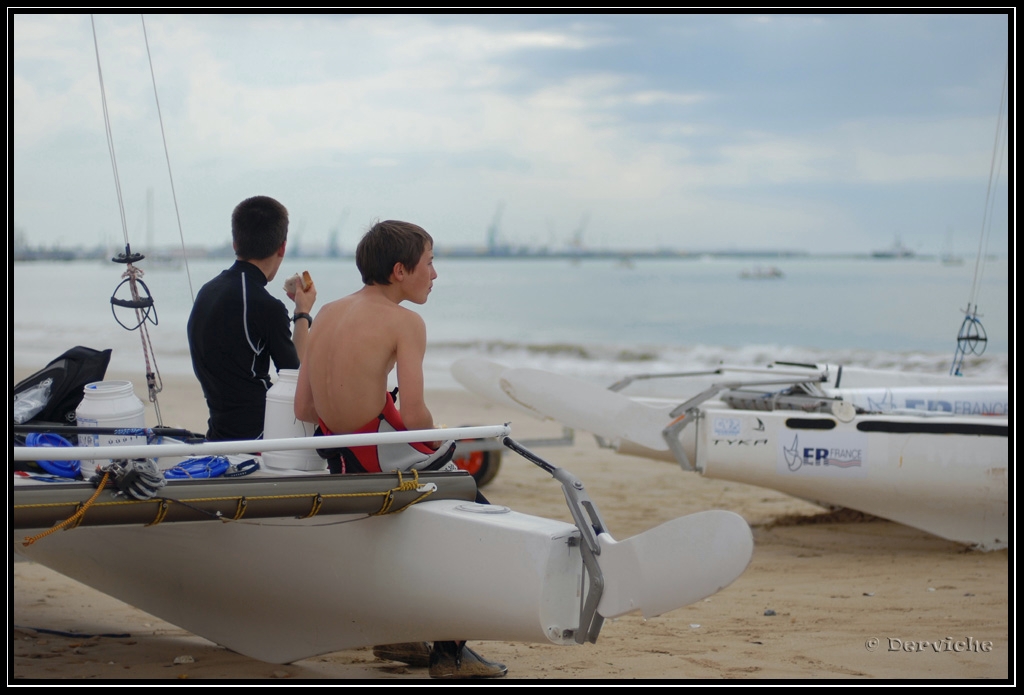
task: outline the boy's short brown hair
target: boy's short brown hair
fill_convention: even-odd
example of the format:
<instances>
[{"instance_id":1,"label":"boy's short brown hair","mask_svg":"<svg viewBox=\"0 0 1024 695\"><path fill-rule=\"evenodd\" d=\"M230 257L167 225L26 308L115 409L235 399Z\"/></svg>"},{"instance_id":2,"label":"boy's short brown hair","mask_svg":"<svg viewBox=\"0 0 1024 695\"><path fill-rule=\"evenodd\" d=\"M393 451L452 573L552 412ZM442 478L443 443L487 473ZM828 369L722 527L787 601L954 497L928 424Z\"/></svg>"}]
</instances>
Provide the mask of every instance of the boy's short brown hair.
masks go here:
<instances>
[{"instance_id":1,"label":"boy's short brown hair","mask_svg":"<svg viewBox=\"0 0 1024 695\"><path fill-rule=\"evenodd\" d=\"M401 263L407 270L412 271L418 263L428 245L434 245L431 236L422 228L414 224L401 221L387 220L373 225L360 241L356 250L356 264L365 285L389 285L391 273L396 263Z\"/></svg>"}]
</instances>

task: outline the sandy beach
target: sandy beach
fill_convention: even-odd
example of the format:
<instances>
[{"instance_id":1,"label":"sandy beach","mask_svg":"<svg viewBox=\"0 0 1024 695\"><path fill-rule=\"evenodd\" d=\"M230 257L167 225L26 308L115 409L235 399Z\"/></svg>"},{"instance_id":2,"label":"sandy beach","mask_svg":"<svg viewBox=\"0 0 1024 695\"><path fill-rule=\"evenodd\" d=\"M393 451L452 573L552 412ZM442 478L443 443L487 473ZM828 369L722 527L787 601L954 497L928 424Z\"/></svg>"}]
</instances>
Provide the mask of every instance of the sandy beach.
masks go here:
<instances>
[{"instance_id":1,"label":"sandy beach","mask_svg":"<svg viewBox=\"0 0 1024 695\"><path fill-rule=\"evenodd\" d=\"M635 615L607 622L596 644L573 647L499 642L471 643L478 652L509 665L508 679L1007 679L1010 675L1008 551L978 552L901 525L850 513L828 514L818 507L769 490L701 478L672 464L622 456L596 446L591 436L577 431L574 445L536 449L546 459L580 476L614 536L622 539L687 513L720 507L741 514L753 528L755 551L749 568L734 584L702 602L647 621ZM426 672L375 659L369 648L344 651L284 665L262 663L234 653L31 562L12 563L11 679L421 679ZM483 490L491 501L523 512L570 521L559 485L538 467L506 451L498 477ZM440 391L427 394L436 421L450 426L512 422L514 437L521 440L559 435L560 428L496 406L465 392ZM187 377L166 378L160 402L165 424L205 432L206 411L197 382ZM138 393L142 378L108 373L107 378L132 378Z\"/></svg>"}]
</instances>

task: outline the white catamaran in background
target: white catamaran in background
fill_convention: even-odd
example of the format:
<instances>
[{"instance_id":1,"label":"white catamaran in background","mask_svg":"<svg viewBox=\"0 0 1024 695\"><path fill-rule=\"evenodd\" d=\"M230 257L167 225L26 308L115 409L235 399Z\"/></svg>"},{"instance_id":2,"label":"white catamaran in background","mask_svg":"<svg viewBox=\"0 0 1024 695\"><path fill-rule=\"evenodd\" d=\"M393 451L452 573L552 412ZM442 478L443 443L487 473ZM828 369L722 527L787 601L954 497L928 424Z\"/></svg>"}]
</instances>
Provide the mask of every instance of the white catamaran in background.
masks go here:
<instances>
[{"instance_id":1,"label":"white catamaran in background","mask_svg":"<svg viewBox=\"0 0 1024 695\"><path fill-rule=\"evenodd\" d=\"M830 507L846 507L913 526L942 537L987 549L1007 547L1008 536L1008 387L1004 382L825 365L774 363L762 368L726 366L710 371L634 376L607 387L537 369L507 368L489 361L467 359L453 365L453 375L470 391L598 436L598 443L624 454L674 461L684 469L710 477L766 487ZM671 385L675 398L629 397L629 385L655 379Z\"/></svg>"}]
</instances>

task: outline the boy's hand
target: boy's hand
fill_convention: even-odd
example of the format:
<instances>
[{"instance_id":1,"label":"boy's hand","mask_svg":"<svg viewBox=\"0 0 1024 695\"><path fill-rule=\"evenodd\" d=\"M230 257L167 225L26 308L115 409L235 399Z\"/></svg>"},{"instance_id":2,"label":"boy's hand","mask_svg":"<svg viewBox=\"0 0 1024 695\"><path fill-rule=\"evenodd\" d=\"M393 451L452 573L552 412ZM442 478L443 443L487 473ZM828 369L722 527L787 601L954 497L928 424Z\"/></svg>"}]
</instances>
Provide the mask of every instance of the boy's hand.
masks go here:
<instances>
[{"instance_id":1,"label":"boy's hand","mask_svg":"<svg viewBox=\"0 0 1024 695\"><path fill-rule=\"evenodd\" d=\"M303 271L301 275L297 274L288 279L285 283L285 288L288 298L295 302L295 313L309 313L315 303L316 297L316 288L308 271Z\"/></svg>"}]
</instances>

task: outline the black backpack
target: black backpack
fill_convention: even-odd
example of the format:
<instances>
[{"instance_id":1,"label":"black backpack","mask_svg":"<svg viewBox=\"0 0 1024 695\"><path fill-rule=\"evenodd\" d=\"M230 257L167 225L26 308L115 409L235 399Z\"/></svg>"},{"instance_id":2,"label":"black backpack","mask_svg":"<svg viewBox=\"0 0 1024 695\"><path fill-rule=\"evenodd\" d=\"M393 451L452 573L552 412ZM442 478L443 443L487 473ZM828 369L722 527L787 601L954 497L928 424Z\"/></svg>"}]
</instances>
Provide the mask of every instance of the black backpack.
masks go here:
<instances>
[{"instance_id":1,"label":"black backpack","mask_svg":"<svg viewBox=\"0 0 1024 695\"><path fill-rule=\"evenodd\" d=\"M35 423L51 423L63 425L74 424L76 420L76 410L83 398L85 384L103 380L111 355L112 349L100 351L77 345L53 360L44 368L16 384L11 397L38 385L47 378L53 379L48 400L42 410L24 424Z\"/></svg>"}]
</instances>

